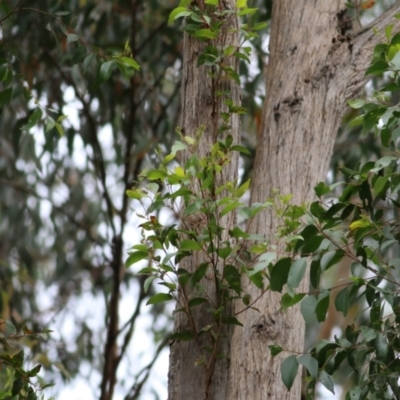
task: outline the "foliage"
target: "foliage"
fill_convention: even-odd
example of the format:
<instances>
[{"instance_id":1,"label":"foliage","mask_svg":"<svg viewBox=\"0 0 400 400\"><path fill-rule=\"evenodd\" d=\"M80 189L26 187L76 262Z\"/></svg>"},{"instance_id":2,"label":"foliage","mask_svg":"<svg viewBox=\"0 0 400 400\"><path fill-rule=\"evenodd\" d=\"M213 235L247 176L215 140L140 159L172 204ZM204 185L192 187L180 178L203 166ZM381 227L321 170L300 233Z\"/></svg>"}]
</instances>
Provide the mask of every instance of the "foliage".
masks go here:
<instances>
[{"instance_id":1,"label":"foliage","mask_svg":"<svg viewBox=\"0 0 400 400\"><path fill-rule=\"evenodd\" d=\"M27 361L23 349L19 350L15 348L16 341L20 341L29 338L33 339L38 338L47 339L50 330L44 330L39 333L35 333L25 327L23 334L18 334L16 329L12 322L0 316L0 328L4 328L0 336L1 349L0 358L0 399L24 399L31 400L44 399L43 395L38 396L38 392L53 384L46 384L37 376L41 369L42 365L38 364L28 370L24 370L24 365ZM38 382L33 381L32 378L37 378Z\"/></svg>"},{"instance_id":2,"label":"foliage","mask_svg":"<svg viewBox=\"0 0 400 400\"><path fill-rule=\"evenodd\" d=\"M249 181L240 186L231 181L216 190L216 177L229 159L231 150L243 150L234 145L230 136L213 144L209 157L196 157L196 144L202 132L195 138L184 136L172 148L172 153L161 159L160 168L143 172L142 177L147 180L143 187L127 191L127 195L141 204L144 211L137 216L144 219L141 243L132 247L126 266L148 259L149 265L137 273L148 275L145 284L146 291L156 278L168 292L157 293L148 300L148 304L156 304L174 299L179 303L176 312L185 312L191 329L174 333L170 338L197 341L201 335L209 335L212 349L203 348L199 364L209 368L218 349L221 324L242 325L235 315L229 314L229 302L240 299L244 304L243 311L256 306L257 299L252 299L242 290L241 283L246 275L261 291L261 295L267 290L284 292L281 301L282 311L299 303L305 322L325 321L331 299L331 290L341 288L334 300L336 310L346 316L355 302L363 302L364 308L335 341L322 340L306 354L287 356L281 367L283 383L290 390L301 364L307 371L307 398L314 398L317 381L334 393L333 374L347 361L354 383L345 398L360 399L373 395L379 398L400 398L398 379L400 373L398 325L400 321L399 272L399 252L398 193L400 189L398 143L399 107L389 104L384 92L399 90L398 37L389 27L385 31L387 42L376 47L373 60L366 73L372 76L390 72L392 80L379 92L375 92L369 101L360 99L348 102L353 108L366 110L351 123L360 124L365 135L372 129L386 150L386 155L377 160L360 163L353 169L344 167L340 169L347 181L330 185L319 183L314 189L319 200L308 206L290 205L290 196L279 195L263 204L246 205L240 200L249 186ZM277 244L283 240L286 245L285 254L278 257L274 243L268 243L265 238L248 234L242 225L266 207L273 207L281 223L276 235ZM321 285L322 276L345 257L351 260L350 276L332 287ZM203 304L214 319L214 324L196 329L191 310ZM221 241L223 229L222 218L230 212L242 217L242 224L229 231L229 240ZM198 252L203 254L208 261L197 266L192 273L179 266L179 261ZM206 54L199 55L199 65L215 66L219 61L217 50L207 45ZM153 214L161 209L169 209L180 224L162 226ZM181 16L203 19L193 11L180 7L171 13L170 20ZM181 150L190 152L188 160L181 166L167 167ZM307 271L308 264L312 289L307 293L296 291ZM203 278L215 281L215 299L204 295ZM219 30L210 24L207 40L216 38ZM291 348L269 345L274 356ZM200 27L196 26L190 33L197 38ZM214 53L209 64L202 61ZM221 199L217 195L224 191L228 194ZM344 189L337 188L344 183Z\"/></svg>"}]
</instances>

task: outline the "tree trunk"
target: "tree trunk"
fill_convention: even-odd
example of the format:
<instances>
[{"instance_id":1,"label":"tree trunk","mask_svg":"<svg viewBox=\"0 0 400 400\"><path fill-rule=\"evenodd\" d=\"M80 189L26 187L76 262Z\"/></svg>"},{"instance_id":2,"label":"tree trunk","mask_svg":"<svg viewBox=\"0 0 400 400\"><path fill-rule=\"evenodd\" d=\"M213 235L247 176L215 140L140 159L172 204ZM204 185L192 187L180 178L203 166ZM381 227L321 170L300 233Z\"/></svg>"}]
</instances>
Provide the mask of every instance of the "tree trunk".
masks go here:
<instances>
[{"instance_id":1,"label":"tree trunk","mask_svg":"<svg viewBox=\"0 0 400 400\"><path fill-rule=\"evenodd\" d=\"M229 122L231 128L222 135L216 132L221 121L219 113L228 111L224 103L225 97L213 95L213 84L205 66L197 67L198 58L203 52L206 44L185 33L183 48L183 69L181 102L182 100L182 119L181 126L182 134L194 137L199 128L204 130L197 147L197 156L204 157L210 153L211 146L219 140L223 140L226 135L232 134L234 143L240 142L239 119L237 114L232 115ZM227 399L227 394L229 378L229 339L221 338L218 351L227 357L218 360L215 368L210 364L207 370L203 365L195 366L205 352L198 347L211 346L204 334L197 343L193 340L188 342L180 341L172 341L170 349L169 391L169 400L208 399ZM228 45L239 46L238 23L237 17L231 17L228 23L224 26L217 42L212 44L216 47L223 48ZM237 182L239 157L237 152L231 156L231 162L224 167L221 175L217 179L216 188L229 181ZM214 322L212 317L205 307L199 306L191 310L196 331ZM222 79L216 89L230 93L227 98L232 100L235 105L240 105L240 87L231 79ZM185 258L180 262L180 266L191 273L202 263L207 261L202 254L196 253L191 257ZM209 270L202 282L205 293L212 299L216 298L214 274ZM174 332L180 332L192 327L186 315L182 312L175 314L175 321ZM228 240L227 231L236 225L236 218L229 214L219 221L227 230L223 233L222 241ZM232 57L226 60L232 68L238 72L238 60ZM225 9L234 9L236 2L232 0L223 1ZM220 334L227 338L232 335L232 330L225 326ZM195 293L185 288L185 295L189 298ZM201 197L199 186L191 188L197 191ZM218 197L223 197L228 195L223 192ZM182 223L184 227L188 223L185 219ZM228 32L232 27L237 32ZM195 230L199 228L195 226L189 227Z\"/></svg>"},{"instance_id":2,"label":"tree trunk","mask_svg":"<svg viewBox=\"0 0 400 400\"><path fill-rule=\"evenodd\" d=\"M299 204L312 201L314 184L325 179L337 131L346 108L346 100L356 95L366 82L364 73L370 61L374 45L381 40L369 26L353 33L343 0L314 2L306 1L281 0L273 2L272 25L270 40L270 54L267 75L267 87L262 126L253 173L251 202L264 202L276 188L283 194L293 193L293 202ZM282 360L288 353L272 358L267 345L275 343L290 351L303 352L304 323L298 307L280 313L280 294L266 292L255 305L261 312L249 310L238 316L244 326L225 333L223 352L231 356L217 362L207 398L216 400L251 399L300 399L302 381L298 378L289 393L281 381L280 368ZM204 46L196 40L185 35L184 46L184 66L182 92L182 126L184 134L193 136L197 128L202 125L206 127L199 149L200 156L206 154L215 138L212 122L212 102L210 96L210 80L203 67L196 68L197 59ZM169 400L184 399L202 399L206 397L204 388L206 379L204 368L193 366L200 355L195 342L175 342L171 346L169 385ZM273 239L277 224L275 216L271 212L257 215L250 227L251 231ZM379 30L392 22L391 17L400 11L400 5L395 5L372 24ZM204 312L196 308L195 321L198 328L209 322ZM187 322L183 313L175 316L175 331L185 329ZM235 180L237 166L233 160L223 179ZM244 288L255 299L261 292L245 279ZM238 138L238 121L233 119L231 132L236 142ZM195 268L201 260L186 261L185 268ZM234 102L239 103L237 88L230 87ZM228 44L237 43L237 38L233 35L226 38ZM306 291L309 283L306 279L298 291ZM235 221L228 220L225 227L230 228ZM223 2L234 8L236 1ZM394 30L399 28L400 22L396 20ZM213 286L206 288L212 296Z\"/></svg>"},{"instance_id":3,"label":"tree trunk","mask_svg":"<svg viewBox=\"0 0 400 400\"><path fill-rule=\"evenodd\" d=\"M253 173L251 192L251 202L263 202L272 195L272 189L278 189L281 194L292 194L294 205L312 201L314 197L314 186L326 177L337 131L347 107L346 100L356 95L366 82L365 71L371 59L373 47L382 39L375 35L370 26L353 33L351 20L346 14L345 1L300 1L283 0L273 2L272 21L270 41L270 56L267 68L266 98L263 107L263 118ZM289 393L285 387L280 376L281 362L290 354L285 352L276 357L271 357L268 345L275 343L295 353L304 351L304 323L299 306L284 312L279 311L281 294L267 291L255 305L261 312L250 310L242 314L243 329L236 328L231 346L231 379L229 399L301 399L301 373ZM276 216L271 212L257 215L249 230L273 239L277 224ZM400 6L396 5L372 24L380 31L393 20L389 17L400 11ZM260 291L246 281L248 290L255 299ZM307 291L309 283L305 278L298 292Z\"/></svg>"}]
</instances>

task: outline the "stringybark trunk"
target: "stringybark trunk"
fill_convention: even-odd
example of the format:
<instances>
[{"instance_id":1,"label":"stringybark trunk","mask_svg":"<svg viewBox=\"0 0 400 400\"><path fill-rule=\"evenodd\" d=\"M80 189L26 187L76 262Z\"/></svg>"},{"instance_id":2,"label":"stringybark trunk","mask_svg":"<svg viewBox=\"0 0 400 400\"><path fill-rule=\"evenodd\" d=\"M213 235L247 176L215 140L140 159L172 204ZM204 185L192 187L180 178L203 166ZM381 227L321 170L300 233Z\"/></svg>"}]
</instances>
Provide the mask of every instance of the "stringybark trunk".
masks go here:
<instances>
[{"instance_id":1,"label":"stringybark trunk","mask_svg":"<svg viewBox=\"0 0 400 400\"><path fill-rule=\"evenodd\" d=\"M224 101L224 96L213 94L213 84L205 66L197 67L198 56L204 52L205 44L185 33L183 47L183 57L181 129L183 135L194 137L199 128L204 130L197 147L197 156L204 157L210 154L211 146L219 140L223 140L230 133L233 138L233 144L240 142L239 119L237 114L232 115L229 122L230 129L217 135L218 125L222 121L218 117L220 113L228 111ZM201 335L199 344L194 340L188 342L175 340L170 345L169 400L177 400L228 399L227 395L229 379L229 351L230 342L229 337L233 335L230 327L224 325L218 353L226 356L217 360L214 371L211 366L207 372L203 365L195 366L196 362L201 359L203 355L209 356L204 350L200 351L199 347L212 347L206 335ZM229 45L239 46L238 21L233 14L222 29L222 33L214 46L224 48ZM222 172L217 178L216 188L227 182L236 182L238 178L238 165L239 157L237 151L230 156L231 162L223 168ZM222 93L229 93L228 99L232 100L235 105L240 105L240 87L231 79L222 79L219 83L217 89ZM192 309L193 319L197 331L206 326L214 323L207 306L198 306ZM202 254L196 253L191 257L187 257L180 262L180 267L192 272L202 263L209 260ZM204 296L216 300L215 281L212 271L210 269L201 283L204 287ZM185 313L180 312L175 314L174 332L180 332L192 328ZM222 218L220 222L226 229L222 234L221 241L229 239L227 235L228 229L232 229L236 223L236 218L229 214ZM238 60L232 57L225 61L238 73ZM234 9L236 4L235 0L224 0L224 9ZM197 230L201 229L202 222L200 217L190 228ZM185 287L187 298L194 294L189 288ZM223 191L217 198L228 196ZM187 218L181 223L185 226L189 223ZM196 183L192 189L200 191Z\"/></svg>"},{"instance_id":2,"label":"stringybark trunk","mask_svg":"<svg viewBox=\"0 0 400 400\"><path fill-rule=\"evenodd\" d=\"M324 181L327 173L337 131L347 107L346 100L356 95L366 82L365 71L371 59L373 47L379 40L370 27L354 32L343 1L303 1L281 0L273 2L272 22L270 41L270 56L267 68L266 98L263 107L263 119L253 173L251 192L251 202L263 202L273 195L273 189L278 189L281 194L293 194L292 203L301 205L314 199L314 186L320 181ZM267 346L274 343L296 353L304 351L304 322L298 306L284 312L279 311L281 294L267 292L255 305L260 312L250 310L240 315L244 328L235 330L231 346L231 379L229 399L253 400L270 399L301 399L301 372L289 393L281 380L280 368L282 360L290 354L285 352L273 358ZM273 239L277 225L277 219L273 212L267 212L255 218L250 227L251 231ZM398 4L373 23L380 30L391 22L390 15L400 12ZM252 285L247 283L247 289L255 299L260 292ZM298 292L307 291L309 283L306 278Z\"/></svg>"}]
</instances>

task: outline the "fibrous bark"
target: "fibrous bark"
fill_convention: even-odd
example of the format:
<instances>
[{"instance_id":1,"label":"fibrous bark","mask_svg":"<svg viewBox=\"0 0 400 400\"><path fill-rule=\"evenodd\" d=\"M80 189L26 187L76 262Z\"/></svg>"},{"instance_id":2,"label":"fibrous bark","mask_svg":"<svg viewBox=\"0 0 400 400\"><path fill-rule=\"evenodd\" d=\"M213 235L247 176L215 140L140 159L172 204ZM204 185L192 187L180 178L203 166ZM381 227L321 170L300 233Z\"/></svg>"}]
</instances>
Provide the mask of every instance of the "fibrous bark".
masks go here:
<instances>
[{"instance_id":1,"label":"fibrous bark","mask_svg":"<svg viewBox=\"0 0 400 400\"><path fill-rule=\"evenodd\" d=\"M383 39L373 33L372 26L380 31L391 22L395 23L394 32L400 24L392 18L400 9L398 4L389 10L370 26L354 32L343 1L298 1L284 0L273 2L272 20L266 90L260 139L258 143L251 190L251 202L262 202L272 195L272 190L277 189L282 194L292 194L294 203L299 205L314 199L314 186L320 181L324 181L327 173L335 139L343 115L347 108L346 100L355 97L366 82L365 71L371 59L374 46ZM231 381L229 399L300 399L301 391L300 375L289 393L280 378L280 364L289 354L285 352L273 359L267 345L275 343L294 352L304 352L304 322L298 306L283 312L279 311L281 294L267 292L255 305L261 312L251 311L245 312L241 320L244 325L243 329L236 329L231 345ZM251 231L273 239L277 224L276 216L270 211L255 218L250 227ZM260 292L249 283L246 289L256 298ZM307 291L309 281L305 279L298 291Z\"/></svg>"}]
</instances>

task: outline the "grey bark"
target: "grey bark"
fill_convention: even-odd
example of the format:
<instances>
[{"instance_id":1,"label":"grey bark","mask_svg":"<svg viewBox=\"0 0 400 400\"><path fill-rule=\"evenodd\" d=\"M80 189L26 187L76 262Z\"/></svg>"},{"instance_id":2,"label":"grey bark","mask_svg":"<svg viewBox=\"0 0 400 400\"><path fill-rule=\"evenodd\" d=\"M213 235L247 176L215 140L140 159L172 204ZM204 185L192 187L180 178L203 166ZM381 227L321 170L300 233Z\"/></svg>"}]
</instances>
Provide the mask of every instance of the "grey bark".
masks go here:
<instances>
[{"instance_id":1,"label":"grey bark","mask_svg":"<svg viewBox=\"0 0 400 400\"><path fill-rule=\"evenodd\" d=\"M346 108L346 100L355 96L367 81L364 73L370 61L374 46L383 39L372 32L372 25L380 31L389 23L394 22L394 32L400 28L399 20L392 20L393 15L400 12L400 3L394 6L369 26L353 33L345 11L344 1L302 1L280 0L273 2L266 98L263 108L263 120L253 173L251 202L265 201L276 188L283 194L292 193L294 203L300 204L313 200L313 188L316 183L325 179L337 131ZM261 312L249 311L238 315L244 326L225 333L222 350L230 356L217 362L211 384L210 399L220 400L225 399L255 400L274 399L300 399L301 384L300 375L289 394L280 379L280 366L284 356L271 357L268 344L275 343L295 352L303 352L304 323L298 307L285 312L279 312L280 295L268 291L255 305ZM196 68L197 58L203 47L199 42L185 35L184 44L184 66L182 92L182 126L186 134L193 136L196 129L203 124L206 128L199 150L200 156L206 153L215 139L212 124L209 79L203 68ZM205 399L205 369L193 366L200 353L195 342L175 342L171 346L169 381L169 400ZM277 223L273 214L266 212L255 219L250 227L251 231L273 238ZM182 313L175 315L175 331L187 328L187 322ZM200 327L209 322L205 313L197 308L195 324ZM259 295L259 291L244 279L245 290L249 291L254 299ZM235 168L225 171L222 179L235 180ZM238 121L233 119L231 132L238 140ZM185 264L186 268L195 268L201 260L191 259ZM239 103L237 88L231 87L234 102ZM222 2L233 8L235 0ZM212 294L212 279L206 289ZM227 228L236 221L226 220ZM307 279L300 290L308 288ZM237 37L225 37L236 43Z\"/></svg>"},{"instance_id":2,"label":"grey bark","mask_svg":"<svg viewBox=\"0 0 400 400\"><path fill-rule=\"evenodd\" d=\"M272 189L278 189L282 195L292 193L294 204L303 204L314 199L314 186L326 177L337 131L347 107L346 100L355 97L366 82L365 71L371 59L374 46L383 39L372 32L372 25L381 31L391 22L395 23L394 32L400 27L398 20L393 20L392 16L400 11L400 5L397 4L369 26L354 33L343 1L301 1L281 0L273 3L272 21L266 91L260 140L257 147L251 190L251 202L262 202L272 195ZM298 307L279 313L281 294L267 292L255 305L261 312L250 311L242 314L243 329L236 329L231 346L231 381L229 399L300 399L301 393L300 373L290 392L284 387L280 375L280 364L289 354L285 352L273 359L267 346L274 343L294 352L304 352L304 322ZM272 212L266 212L255 219L250 227L251 231L264 235L272 239L278 222ZM260 292L249 283L247 288L255 299ZM307 278L299 290L307 291L308 282Z\"/></svg>"},{"instance_id":3,"label":"grey bark","mask_svg":"<svg viewBox=\"0 0 400 400\"><path fill-rule=\"evenodd\" d=\"M183 47L182 104L182 112L181 130L184 135L195 137L198 129L202 127L204 131L198 144L197 155L203 157L210 153L211 147L218 140L223 140L226 135L232 134L234 143L240 142L239 119L237 114L232 115L229 122L231 128L222 135L217 135L217 129L221 121L218 117L221 112L228 112L223 96L214 97L212 93L212 81L205 66L197 67L198 56L204 51L205 44L185 33ZM211 364L206 372L204 366L195 366L196 361L200 359L205 352L199 349L204 346L213 347L206 334L197 341L184 342L180 341L172 341L170 348L169 392L169 400L208 399L226 399L229 379L229 353L230 339L221 338L218 352L227 356L218 360L215 370ZM212 45L224 48L227 44L239 46L239 37L238 32L227 32L230 28L238 29L238 20L233 15L222 29L222 36ZM217 179L216 188L229 181L236 182L238 173L238 153L234 153L231 157L231 162L223 168L222 174ZM199 306L193 309L193 320L197 331L214 322L206 308ZM217 89L231 93L229 97L236 105L240 105L240 87L230 79L222 79ZM207 261L204 255L196 253L193 257L182 260L180 267L192 272L202 263ZM201 283L204 287L205 294L215 301L215 282L213 274L210 269ZM175 315L174 331L179 332L194 327L185 314L181 312ZM223 233L222 241L228 239L227 231L235 226L236 218L228 214L219 222L228 229ZM192 220L193 224L187 228L200 230L203 224L202 215L196 216L182 220L184 227ZM181 289L180 300L183 305L185 295L188 299L196 294L187 287L184 294ZM228 64L237 71L238 63L234 56L226 60ZM234 0L223 1L225 9L233 9L236 4ZM225 326L221 334L228 338L233 334ZM195 182L192 189L201 193L198 186ZM218 197L225 197L226 193L222 192Z\"/></svg>"}]
</instances>

